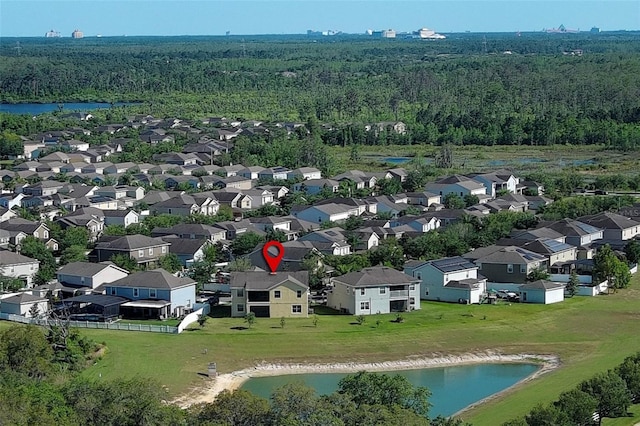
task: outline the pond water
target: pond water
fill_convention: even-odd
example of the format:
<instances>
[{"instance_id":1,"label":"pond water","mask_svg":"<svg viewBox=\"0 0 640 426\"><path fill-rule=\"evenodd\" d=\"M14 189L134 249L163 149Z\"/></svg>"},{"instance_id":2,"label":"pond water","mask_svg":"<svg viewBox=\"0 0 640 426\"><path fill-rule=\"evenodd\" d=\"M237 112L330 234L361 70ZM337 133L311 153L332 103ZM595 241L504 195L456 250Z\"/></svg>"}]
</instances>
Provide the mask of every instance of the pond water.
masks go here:
<instances>
[{"instance_id":1,"label":"pond water","mask_svg":"<svg viewBox=\"0 0 640 426\"><path fill-rule=\"evenodd\" d=\"M438 415L449 416L474 403L510 387L538 370L540 366L533 364L480 364L472 365L458 366L389 372L386 374L398 374L404 376L414 385L427 387L432 393L430 400L432 407L430 411L430 418ZM348 374L322 373L320 374L310 374L288 375L252 378L243 384L241 388L267 399L273 390L288 383L301 382L308 386L314 388L318 394L329 394L337 390L339 380Z\"/></svg>"},{"instance_id":2,"label":"pond water","mask_svg":"<svg viewBox=\"0 0 640 426\"><path fill-rule=\"evenodd\" d=\"M15 114L23 114L36 115L44 113L58 111L60 105L62 105L64 111L68 112L77 111L85 111L109 108L113 105L105 102L79 102L77 103L20 103L14 104L0 103L0 112ZM114 103L113 106L124 106L135 105L135 103L117 102L119 103Z\"/></svg>"}]
</instances>

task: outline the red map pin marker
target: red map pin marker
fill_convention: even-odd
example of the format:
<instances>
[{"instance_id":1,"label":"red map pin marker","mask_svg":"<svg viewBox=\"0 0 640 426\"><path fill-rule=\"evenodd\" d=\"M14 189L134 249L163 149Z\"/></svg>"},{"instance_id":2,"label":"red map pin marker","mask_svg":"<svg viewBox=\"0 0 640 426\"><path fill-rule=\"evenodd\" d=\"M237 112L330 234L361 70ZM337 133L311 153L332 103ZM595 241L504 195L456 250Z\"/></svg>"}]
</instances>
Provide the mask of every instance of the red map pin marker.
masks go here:
<instances>
[{"instance_id":1,"label":"red map pin marker","mask_svg":"<svg viewBox=\"0 0 640 426\"><path fill-rule=\"evenodd\" d=\"M271 274L275 274L278 267L283 257L284 253L284 247L280 242L271 240L264 245L262 250L263 256L271 271ZM278 253L275 257L269 252L269 248L275 247L278 249Z\"/></svg>"}]
</instances>

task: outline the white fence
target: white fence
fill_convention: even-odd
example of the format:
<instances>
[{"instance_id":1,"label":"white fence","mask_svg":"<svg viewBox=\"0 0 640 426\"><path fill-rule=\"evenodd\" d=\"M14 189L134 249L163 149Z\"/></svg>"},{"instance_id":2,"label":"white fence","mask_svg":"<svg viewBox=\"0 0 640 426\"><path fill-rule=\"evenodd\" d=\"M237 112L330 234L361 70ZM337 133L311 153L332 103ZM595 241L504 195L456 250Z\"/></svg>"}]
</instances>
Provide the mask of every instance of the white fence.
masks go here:
<instances>
[{"instance_id":1,"label":"white fence","mask_svg":"<svg viewBox=\"0 0 640 426\"><path fill-rule=\"evenodd\" d=\"M549 281L567 283L572 275L569 274L550 274ZM577 275L580 284L592 284L593 280L592 275Z\"/></svg>"}]
</instances>

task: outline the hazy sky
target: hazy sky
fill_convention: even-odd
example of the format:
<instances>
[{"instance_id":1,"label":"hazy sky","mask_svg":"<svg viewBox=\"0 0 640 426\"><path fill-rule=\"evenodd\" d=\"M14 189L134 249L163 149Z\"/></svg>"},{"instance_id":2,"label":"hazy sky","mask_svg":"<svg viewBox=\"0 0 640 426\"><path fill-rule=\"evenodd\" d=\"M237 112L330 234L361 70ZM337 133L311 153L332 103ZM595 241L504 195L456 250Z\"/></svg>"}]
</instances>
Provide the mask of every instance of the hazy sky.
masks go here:
<instances>
[{"instance_id":1,"label":"hazy sky","mask_svg":"<svg viewBox=\"0 0 640 426\"><path fill-rule=\"evenodd\" d=\"M335 30L352 33L362 33L369 29L378 30L392 28L398 31L412 31L425 26L440 32L536 31L564 24L566 28L588 30L595 25L604 30L640 30L640 0L604 0L594 1L572 0L545 1L531 0L413 0L339 0L320 1L316 0L124 0L0 0L0 36L42 36L52 28L67 38L76 27L84 32L85 36L144 35L221 35L228 31L232 34L300 34L311 28L318 31Z\"/></svg>"}]
</instances>

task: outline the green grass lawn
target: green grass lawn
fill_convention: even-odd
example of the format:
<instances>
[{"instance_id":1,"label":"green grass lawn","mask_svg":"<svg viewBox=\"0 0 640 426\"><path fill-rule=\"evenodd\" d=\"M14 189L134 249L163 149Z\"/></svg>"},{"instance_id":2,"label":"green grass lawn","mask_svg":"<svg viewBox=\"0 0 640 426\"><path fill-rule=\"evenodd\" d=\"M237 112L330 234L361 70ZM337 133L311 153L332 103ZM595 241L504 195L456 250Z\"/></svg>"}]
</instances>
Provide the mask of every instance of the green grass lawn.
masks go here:
<instances>
[{"instance_id":1,"label":"green grass lawn","mask_svg":"<svg viewBox=\"0 0 640 426\"><path fill-rule=\"evenodd\" d=\"M489 351L509 353L556 354L563 360L560 368L520 387L516 390L465 413L464 418L476 425L495 425L525 413L538 403L552 401L563 391L568 390L595 373L614 367L625 357L640 350L640 337L636 323L640 318L640 276L635 276L631 288L614 294L591 298L576 297L563 303L549 306L517 304L481 305L467 306L452 304L422 302L422 310L406 314L404 323L392 322L394 315L369 316L364 325L356 325L354 317L339 315L318 315L317 327L313 325L313 319L288 319L283 329L279 319L260 319L248 330L242 319L211 318L202 330L196 326L180 335L102 330L81 330L84 334L108 346L107 354L85 372L86 376L109 378L139 376L153 378L167 386L171 395L184 393L203 382L208 362L216 361L220 372L228 372L270 362L299 363L366 362ZM615 425L634 424L631 418L615 420Z\"/></svg>"}]
</instances>

